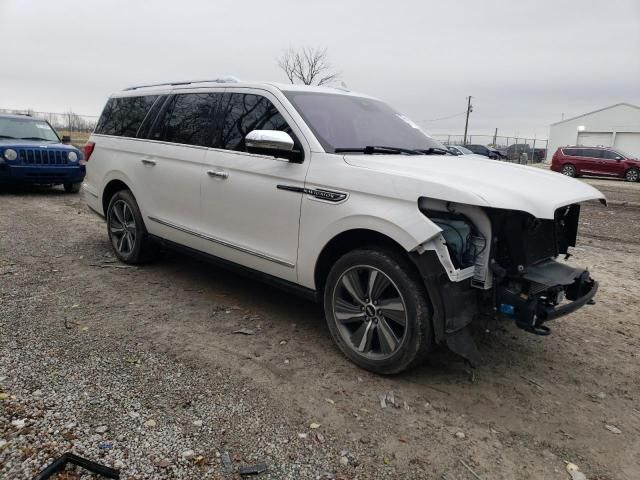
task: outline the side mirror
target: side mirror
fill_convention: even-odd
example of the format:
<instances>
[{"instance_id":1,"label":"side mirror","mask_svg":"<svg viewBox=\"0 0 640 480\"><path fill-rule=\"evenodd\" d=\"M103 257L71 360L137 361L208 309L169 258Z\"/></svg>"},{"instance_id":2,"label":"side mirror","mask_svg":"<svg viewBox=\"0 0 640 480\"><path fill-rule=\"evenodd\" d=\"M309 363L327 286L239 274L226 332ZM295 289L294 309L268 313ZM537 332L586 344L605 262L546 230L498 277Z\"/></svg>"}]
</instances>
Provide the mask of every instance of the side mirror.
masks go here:
<instances>
[{"instance_id":1,"label":"side mirror","mask_svg":"<svg viewBox=\"0 0 640 480\"><path fill-rule=\"evenodd\" d=\"M618 161L621 161L622 159L622 157L618 156L617 156L614 158Z\"/></svg>"},{"instance_id":2,"label":"side mirror","mask_svg":"<svg viewBox=\"0 0 640 480\"><path fill-rule=\"evenodd\" d=\"M259 153L291 152L294 147L294 141L288 133L282 131L272 130L252 130L245 138L245 145L249 151L253 150Z\"/></svg>"},{"instance_id":3,"label":"side mirror","mask_svg":"<svg viewBox=\"0 0 640 480\"><path fill-rule=\"evenodd\" d=\"M63 144L67 144L71 143L71 137L68 135L64 135L62 138L62 142Z\"/></svg>"}]
</instances>

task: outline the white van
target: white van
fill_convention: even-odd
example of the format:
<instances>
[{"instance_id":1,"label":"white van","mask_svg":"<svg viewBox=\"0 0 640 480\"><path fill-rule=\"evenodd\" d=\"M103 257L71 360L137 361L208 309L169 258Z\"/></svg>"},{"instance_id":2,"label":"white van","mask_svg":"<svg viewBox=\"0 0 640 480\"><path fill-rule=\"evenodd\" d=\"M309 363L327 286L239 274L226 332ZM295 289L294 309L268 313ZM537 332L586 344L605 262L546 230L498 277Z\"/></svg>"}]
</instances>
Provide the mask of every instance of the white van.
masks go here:
<instances>
[{"instance_id":1,"label":"white van","mask_svg":"<svg viewBox=\"0 0 640 480\"><path fill-rule=\"evenodd\" d=\"M322 302L331 334L342 352L361 367L384 374L397 373L422 360L435 343L443 343L475 364L479 357L468 328L473 319L483 314L509 316L522 328L533 333L548 334L547 321L570 312L591 301L598 287L588 272L555 260L575 245L581 201L605 198L595 188L557 173L463 155L455 157L408 118L376 98L336 88L240 82L230 77L211 81L183 82L130 88L111 96L85 149L87 173L83 186L88 206L106 218L108 234L118 259L135 264L147 259L150 241L180 247L259 274L263 278Z\"/></svg>"}]
</instances>

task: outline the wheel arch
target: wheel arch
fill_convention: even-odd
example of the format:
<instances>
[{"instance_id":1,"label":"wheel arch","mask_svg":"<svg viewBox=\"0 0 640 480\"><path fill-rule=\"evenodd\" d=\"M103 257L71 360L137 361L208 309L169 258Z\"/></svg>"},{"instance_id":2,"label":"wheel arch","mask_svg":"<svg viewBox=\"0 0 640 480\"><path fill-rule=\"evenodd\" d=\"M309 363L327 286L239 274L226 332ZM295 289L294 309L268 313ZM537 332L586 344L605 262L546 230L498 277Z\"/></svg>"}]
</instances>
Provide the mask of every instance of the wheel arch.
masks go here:
<instances>
[{"instance_id":1,"label":"wheel arch","mask_svg":"<svg viewBox=\"0 0 640 480\"><path fill-rule=\"evenodd\" d=\"M314 272L314 280L317 291L322 291L331 268L338 259L348 252L361 247L370 246L377 246L400 252L405 255L409 252L398 242L386 234L373 230L365 228L356 228L344 231L336 235L327 242L322 249L316 261Z\"/></svg>"},{"instance_id":2,"label":"wheel arch","mask_svg":"<svg viewBox=\"0 0 640 480\"><path fill-rule=\"evenodd\" d=\"M107 213L107 209L110 201L114 194L122 190L127 190L132 191L128 184L124 181L118 178L115 178L108 181L105 186L103 190L101 200L103 212L106 218Z\"/></svg>"}]
</instances>

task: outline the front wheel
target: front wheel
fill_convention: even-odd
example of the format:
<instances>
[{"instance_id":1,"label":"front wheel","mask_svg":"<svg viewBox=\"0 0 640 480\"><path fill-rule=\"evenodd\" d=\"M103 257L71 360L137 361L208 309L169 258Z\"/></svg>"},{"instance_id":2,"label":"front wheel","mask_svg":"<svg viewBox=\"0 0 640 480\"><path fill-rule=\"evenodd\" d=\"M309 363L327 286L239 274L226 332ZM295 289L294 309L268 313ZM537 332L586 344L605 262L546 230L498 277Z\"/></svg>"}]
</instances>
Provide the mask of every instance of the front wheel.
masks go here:
<instances>
[{"instance_id":1,"label":"front wheel","mask_svg":"<svg viewBox=\"0 0 640 480\"><path fill-rule=\"evenodd\" d=\"M148 235L137 203L131 192L123 189L112 196L107 209L107 222L108 234L113 250L119 260L131 264L141 264L147 259L148 251Z\"/></svg>"},{"instance_id":2,"label":"front wheel","mask_svg":"<svg viewBox=\"0 0 640 480\"><path fill-rule=\"evenodd\" d=\"M625 173L625 180L629 182L637 182L640 178L640 173L638 169L632 168Z\"/></svg>"},{"instance_id":3,"label":"front wheel","mask_svg":"<svg viewBox=\"0 0 640 480\"><path fill-rule=\"evenodd\" d=\"M399 252L372 248L355 250L346 254L335 263L328 276L324 292L325 316L332 336L337 345L346 356L360 367L381 374L395 374L421 362L429 351L432 343L431 313L425 288L409 260Z\"/></svg>"},{"instance_id":4,"label":"front wheel","mask_svg":"<svg viewBox=\"0 0 640 480\"><path fill-rule=\"evenodd\" d=\"M570 164L566 164L561 168L561 173L567 176L571 177L575 177L576 175L576 167Z\"/></svg>"},{"instance_id":5,"label":"front wheel","mask_svg":"<svg viewBox=\"0 0 640 480\"><path fill-rule=\"evenodd\" d=\"M78 193L80 190L81 186L81 182L76 182L78 183L66 183L63 185L66 193Z\"/></svg>"}]
</instances>

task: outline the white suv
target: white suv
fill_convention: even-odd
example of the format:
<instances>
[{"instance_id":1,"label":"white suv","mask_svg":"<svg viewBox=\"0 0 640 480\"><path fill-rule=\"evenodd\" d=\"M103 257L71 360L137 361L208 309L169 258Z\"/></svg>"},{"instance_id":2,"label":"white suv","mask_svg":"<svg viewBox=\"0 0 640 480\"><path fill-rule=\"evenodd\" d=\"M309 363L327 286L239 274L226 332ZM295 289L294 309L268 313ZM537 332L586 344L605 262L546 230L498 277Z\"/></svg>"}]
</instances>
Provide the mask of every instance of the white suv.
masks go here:
<instances>
[{"instance_id":1,"label":"white suv","mask_svg":"<svg viewBox=\"0 0 640 480\"><path fill-rule=\"evenodd\" d=\"M110 97L85 151L87 174L83 186L88 206L106 218L108 234L117 258L130 264L145 261L151 240L184 248L244 269L322 302L330 332L341 351L359 366L383 374L397 373L422 360L434 344L444 343L474 364L480 360L468 328L472 320L484 314L509 316L523 329L540 335L550 332L544 322L570 312L591 301L598 287L586 271L554 260L576 243L580 201L604 198L600 192L579 181L539 169L465 156L454 156L402 114L377 99L336 88L240 82L230 77L211 81L185 82L129 88Z\"/></svg>"}]
</instances>

